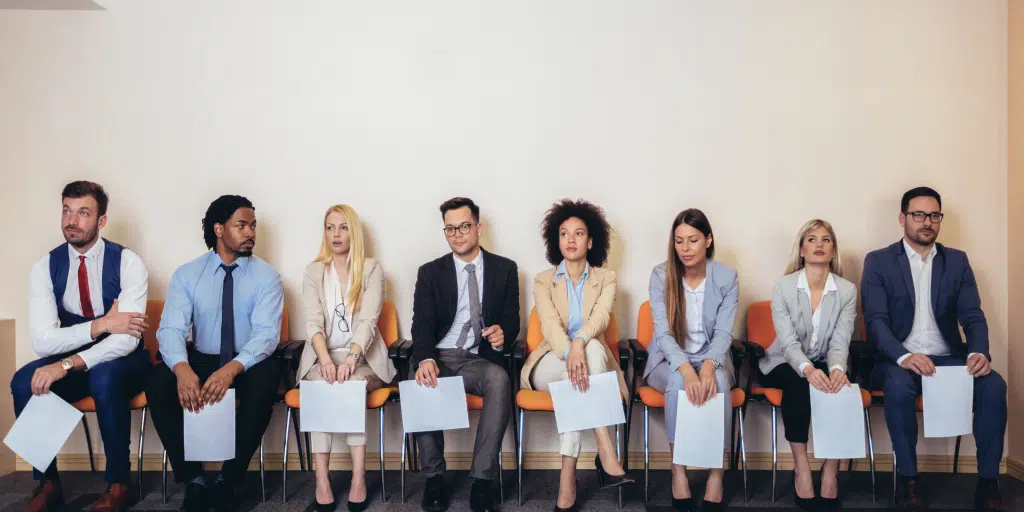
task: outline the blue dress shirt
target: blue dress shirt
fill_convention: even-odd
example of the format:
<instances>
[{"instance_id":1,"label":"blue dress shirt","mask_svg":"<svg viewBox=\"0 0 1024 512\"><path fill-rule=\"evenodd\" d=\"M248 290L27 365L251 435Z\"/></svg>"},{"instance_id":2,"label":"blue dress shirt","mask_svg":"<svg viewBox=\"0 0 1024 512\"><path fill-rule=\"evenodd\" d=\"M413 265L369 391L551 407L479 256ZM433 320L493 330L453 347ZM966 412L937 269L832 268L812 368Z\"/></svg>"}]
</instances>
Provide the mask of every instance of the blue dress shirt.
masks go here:
<instances>
[{"instance_id":1,"label":"blue dress shirt","mask_svg":"<svg viewBox=\"0 0 1024 512\"><path fill-rule=\"evenodd\" d=\"M589 263L587 263L578 283L574 285L569 277L564 259L556 270L555 281L563 277L566 281L568 312L569 315L567 329L567 334L570 342L576 339L576 335L583 325L583 305L584 287L589 275ZM568 355L568 348L563 354L563 360Z\"/></svg>"}]
</instances>

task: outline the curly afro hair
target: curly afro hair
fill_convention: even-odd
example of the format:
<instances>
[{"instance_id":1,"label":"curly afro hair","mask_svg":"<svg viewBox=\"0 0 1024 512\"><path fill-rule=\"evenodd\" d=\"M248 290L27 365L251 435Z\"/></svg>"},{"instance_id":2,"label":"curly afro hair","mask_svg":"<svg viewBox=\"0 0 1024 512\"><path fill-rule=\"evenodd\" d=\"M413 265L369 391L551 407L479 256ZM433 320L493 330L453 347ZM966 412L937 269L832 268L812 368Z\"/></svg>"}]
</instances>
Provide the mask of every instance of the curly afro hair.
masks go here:
<instances>
[{"instance_id":1,"label":"curly afro hair","mask_svg":"<svg viewBox=\"0 0 1024 512\"><path fill-rule=\"evenodd\" d=\"M549 263L558 266L563 259L559 245L559 230L561 225L570 218L575 217L583 221L593 246L587 251L586 259L590 266L601 267L607 262L610 245L610 235L611 229L601 208L582 199L576 200L564 199L553 204L551 208L546 212L542 225L542 234L546 248L546 258Z\"/></svg>"}]
</instances>

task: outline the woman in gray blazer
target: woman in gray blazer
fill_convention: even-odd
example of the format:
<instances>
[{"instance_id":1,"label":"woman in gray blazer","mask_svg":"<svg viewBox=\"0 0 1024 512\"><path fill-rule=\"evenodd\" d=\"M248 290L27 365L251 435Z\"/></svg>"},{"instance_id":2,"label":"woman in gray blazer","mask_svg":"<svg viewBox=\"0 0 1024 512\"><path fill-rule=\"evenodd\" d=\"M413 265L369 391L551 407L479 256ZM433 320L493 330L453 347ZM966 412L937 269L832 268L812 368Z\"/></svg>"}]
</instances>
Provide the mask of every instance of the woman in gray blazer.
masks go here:
<instances>
[{"instance_id":1,"label":"woman in gray blazer","mask_svg":"<svg viewBox=\"0 0 1024 512\"><path fill-rule=\"evenodd\" d=\"M358 214L348 205L335 205L325 213L322 247L315 261L309 264L304 272L303 301L307 341L300 359L297 380L323 380L331 383L349 380L365 380L367 393L380 388L394 379L396 372L377 326L384 299L384 281L381 266L376 260L364 257L363 234ZM367 508L365 472L365 434L312 433L310 451L314 454L316 477L315 506L316 511L336 509L328 470L331 448L344 442L349 446L353 469L348 505L349 511L360 511Z\"/></svg>"},{"instance_id":2,"label":"woman in gray blazer","mask_svg":"<svg viewBox=\"0 0 1024 512\"><path fill-rule=\"evenodd\" d=\"M670 448L674 445L679 391L684 390L688 400L695 405L702 405L717 393L725 393L727 399L734 380L733 368L730 352L739 294L736 271L724 264L714 260L714 242L711 226L705 214L697 209L687 209L677 215L672 225L668 247L668 260L655 267L650 278L649 291L655 331L644 374L648 385L665 394L666 431ZM696 510L690 492L684 465L672 465L673 508L680 511ZM712 469L706 487L703 510L723 510L722 469ZM731 403L724 408L725 425L730 425Z\"/></svg>"},{"instance_id":3,"label":"woman in gray blazer","mask_svg":"<svg viewBox=\"0 0 1024 512\"><path fill-rule=\"evenodd\" d=\"M849 346L855 322L857 293L855 285L841 277L842 267L837 240L832 226L824 220L814 219L802 227L794 244L785 276L777 280L774 286L771 306L776 338L759 364L763 377L760 384L784 390L781 406L786 436L792 447L795 469L794 483L797 503L801 508L818 510L838 506L837 495L838 460L827 460L822 467L821 498L816 504L807 450L811 414L810 403L810 386L827 393L835 393L849 383L846 372Z\"/></svg>"}]
</instances>

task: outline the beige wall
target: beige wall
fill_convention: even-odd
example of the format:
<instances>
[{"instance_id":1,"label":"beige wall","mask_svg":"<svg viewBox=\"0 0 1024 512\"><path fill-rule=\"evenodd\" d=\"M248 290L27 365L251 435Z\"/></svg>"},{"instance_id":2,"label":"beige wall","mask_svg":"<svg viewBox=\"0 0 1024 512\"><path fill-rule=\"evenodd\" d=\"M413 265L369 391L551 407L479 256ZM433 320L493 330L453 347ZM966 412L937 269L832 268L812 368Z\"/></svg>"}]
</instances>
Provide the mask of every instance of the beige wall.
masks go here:
<instances>
[{"instance_id":1,"label":"beige wall","mask_svg":"<svg viewBox=\"0 0 1024 512\"><path fill-rule=\"evenodd\" d=\"M10 222L4 225L5 250L0 315L18 319L17 361L33 359L25 324L28 268L58 242L58 190L68 179L89 178L105 184L112 198L107 236L136 249L150 269L152 298L162 298L173 269L203 251L199 221L210 200L223 193L243 193L255 202L260 223L257 252L281 271L296 321L301 270L317 250L322 212L330 204L347 201L359 211L369 231L370 253L382 260L405 335L409 331L416 266L446 251L436 206L451 195L472 195L483 207L486 247L517 260L522 272L524 317L532 303L532 276L546 268L538 227L545 209L558 197L584 197L604 206L616 231L610 265L620 276L616 310L624 333L633 333L651 268L664 259L671 218L684 207L702 207L713 222L720 259L739 269L742 306L768 298L800 224L815 216L835 224L854 281L866 252L899 240L898 200L904 189L926 183L943 192L947 217L940 240L971 253L990 327L996 369L1007 370L1007 37L1005 1L782 2L752 3L653 1L412 2L108 0L104 12L0 12L0 164ZM536 416L528 421L528 451L557 451L552 419ZM746 428L752 452L770 449L767 414L753 409ZM921 453L952 454L952 442L928 439ZM875 414L879 453L890 450L881 414ZM656 414L652 449L665 450L662 421ZM469 436L454 432L449 450L469 451ZM279 446L281 416L275 416L268 446ZM66 449L82 450L78 432Z\"/></svg>"},{"instance_id":2,"label":"beige wall","mask_svg":"<svg viewBox=\"0 0 1024 512\"><path fill-rule=\"evenodd\" d=\"M1015 228L1024 222L1024 130L1024 1L1012 0L1009 4L1009 163L1007 195L1008 199L1009 241L1008 265L1009 283L1009 310L1017 314L1010 316L1009 329L1009 392L1009 455L1024 464L1024 314L1024 257L1024 237L1019 236Z\"/></svg>"}]
</instances>

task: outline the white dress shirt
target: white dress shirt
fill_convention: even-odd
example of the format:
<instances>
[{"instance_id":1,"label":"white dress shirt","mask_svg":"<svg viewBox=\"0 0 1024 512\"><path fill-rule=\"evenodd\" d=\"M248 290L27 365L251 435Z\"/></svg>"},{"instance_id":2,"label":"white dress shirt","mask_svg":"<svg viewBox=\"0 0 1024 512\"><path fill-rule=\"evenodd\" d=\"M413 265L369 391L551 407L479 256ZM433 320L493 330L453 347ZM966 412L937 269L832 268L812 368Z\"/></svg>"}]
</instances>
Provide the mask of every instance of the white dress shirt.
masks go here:
<instances>
[{"instance_id":1,"label":"white dress shirt","mask_svg":"<svg viewBox=\"0 0 1024 512\"><path fill-rule=\"evenodd\" d=\"M465 270L468 263L463 261L453 254L457 280L458 296L456 313L451 327L449 331L436 347L440 349L455 349L464 324L471 321L469 290L469 273ZM475 274L480 295L479 299L482 307L484 289L483 285L484 279L483 252L482 249L471 263L475 265ZM473 344L473 340L480 336L481 330L480 326L476 323L481 321L477 318L471 326L466 342L467 346ZM467 351L478 354L478 345Z\"/></svg>"},{"instance_id":2,"label":"white dress shirt","mask_svg":"<svg viewBox=\"0 0 1024 512\"><path fill-rule=\"evenodd\" d=\"M799 273L797 288L805 293L813 311L812 316L812 333L809 348L809 352L813 352L818 343L819 337L819 329L821 318L821 310L820 305L823 298L830 293L835 293L839 291L831 271L827 276L822 296L819 300L817 307L812 303L811 292L806 275L806 268L802 268ZM811 363L804 361L799 367L801 376L805 376L803 371L807 366L811 366ZM843 370L843 367L839 365L830 366L830 371L836 369Z\"/></svg>"},{"instance_id":3,"label":"white dress shirt","mask_svg":"<svg viewBox=\"0 0 1024 512\"><path fill-rule=\"evenodd\" d=\"M324 276L324 289L328 303L331 326L330 335L327 341L328 350L341 349L347 349L351 341L352 331L352 312L349 306L345 301L345 297L351 285L350 281L342 288L333 264L328 266ZM335 312L339 309L344 309L344 323ZM343 332L342 325L348 325L348 329Z\"/></svg>"},{"instance_id":4,"label":"white dress shirt","mask_svg":"<svg viewBox=\"0 0 1024 512\"><path fill-rule=\"evenodd\" d=\"M29 328L31 345L38 356L45 357L72 352L94 341L90 334L92 321L61 328L49 268L49 252L44 257L35 263L30 274ZM87 253L81 254L69 244L68 248L70 260L66 287L62 303L67 311L79 316L83 315L78 282L79 256L85 256L90 299L95 317L99 318L106 313L103 302L102 272L105 249L105 242L101 237ZM128 249L123 249L121 254L120 277L121 290L118 299L118 311L145 313L148 295L148 272L138 256ZM97 364L130 354L138 345L138 339L128 334L113 334L94 346L78 353L88 369Z\"/></svg>"},{"instance_id":5,"label":"white dress shirt","mask_svg":"<svg viewBox=\"0 0 1024 512\"><path fill-rule=\"evenodd\" d=\"M703 325L703 315L705 288L707 281L707 275L705 279L694 289L683 279L686 309L686 328L685 351L690 354L697 354L708 341ZM708 268L710 271L710 264Z\"/></svg>"}]
</instances>

